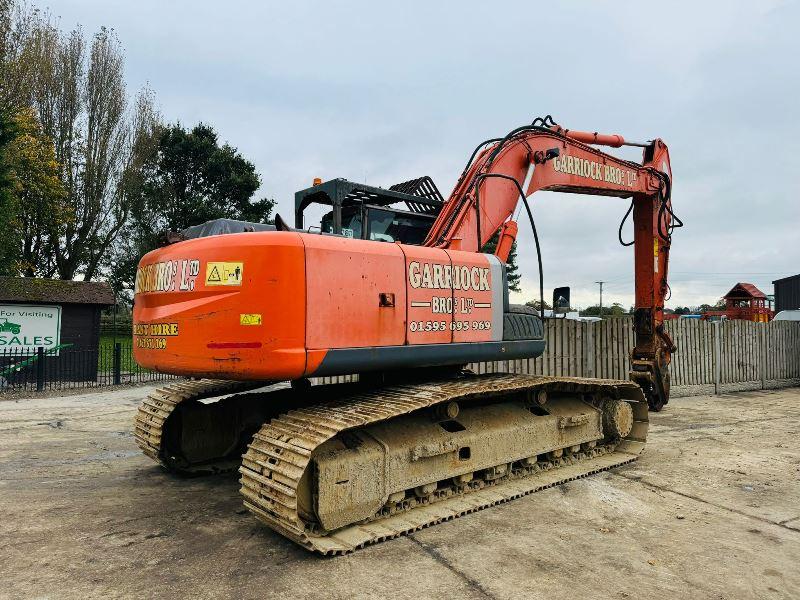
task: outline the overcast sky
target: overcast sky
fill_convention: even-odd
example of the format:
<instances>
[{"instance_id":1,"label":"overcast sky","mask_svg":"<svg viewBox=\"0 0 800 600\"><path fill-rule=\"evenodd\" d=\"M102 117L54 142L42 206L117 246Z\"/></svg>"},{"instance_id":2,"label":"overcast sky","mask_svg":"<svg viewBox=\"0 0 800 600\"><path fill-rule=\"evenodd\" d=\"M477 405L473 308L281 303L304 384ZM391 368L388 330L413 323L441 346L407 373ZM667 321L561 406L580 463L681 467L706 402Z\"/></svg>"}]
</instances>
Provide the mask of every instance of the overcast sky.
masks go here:
<instances>
[{"instance_id":1,"label":"overcast sky","mask_svg":"<svg viewBox=\"0 0 800 600\"><path fill-rule=\"evenodd\" d=\"M674 177L673 206L686 225L674 234L670 268L672 297L667 306L713 303L738 281L752 282L772 294L772 279L800 272L800 135L799 3L781 0L652 3L604 1L538 2L343 2L254 2L64 0L45 3L66 30L80 24L90 33L104 25L116 31L126 51L126 77L131 93L149 83L165 119L191 125L203 120L256 164L264 182L259 194L278 199L278 211L291 222L294 192L310 185L313 178L343 177L382 186L430 174L447 197L474 145L548 113L566 127L620 134L632 139L663 138L670 147ZM543 246L546 291L558 285L571 285L575 306L597 303L597 280L606 280L604 302L633 303L633 251L617 243L617 226L629 203L620 199L540 193L532 203ZM537 265L528 225L521 222L519 242L524 301L536 295Z\"/></svg>"}]
</instances>

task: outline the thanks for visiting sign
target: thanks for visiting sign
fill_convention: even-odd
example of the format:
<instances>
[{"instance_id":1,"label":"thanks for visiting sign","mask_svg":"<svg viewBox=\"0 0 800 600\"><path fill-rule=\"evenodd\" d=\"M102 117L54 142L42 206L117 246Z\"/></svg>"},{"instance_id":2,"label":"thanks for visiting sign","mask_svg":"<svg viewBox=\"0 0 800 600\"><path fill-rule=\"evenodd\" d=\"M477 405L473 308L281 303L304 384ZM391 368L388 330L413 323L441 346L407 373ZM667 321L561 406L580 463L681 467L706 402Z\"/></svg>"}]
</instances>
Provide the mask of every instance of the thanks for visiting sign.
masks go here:
<instances>
[{"instance_id":1,"label":"thanks for visiting sign","mask_svg":"<svg viewBox=\"0 0 800 600\"><path fill-rule=\"evenodd\" d=\"M38 347L43 347L45 352L55 349L50 355L57 356L60 341L61 321L61 306L25 305L12 305L0 304L0 355L6 352L14 354L35 354Z\"/></svg>"}]
</instances>

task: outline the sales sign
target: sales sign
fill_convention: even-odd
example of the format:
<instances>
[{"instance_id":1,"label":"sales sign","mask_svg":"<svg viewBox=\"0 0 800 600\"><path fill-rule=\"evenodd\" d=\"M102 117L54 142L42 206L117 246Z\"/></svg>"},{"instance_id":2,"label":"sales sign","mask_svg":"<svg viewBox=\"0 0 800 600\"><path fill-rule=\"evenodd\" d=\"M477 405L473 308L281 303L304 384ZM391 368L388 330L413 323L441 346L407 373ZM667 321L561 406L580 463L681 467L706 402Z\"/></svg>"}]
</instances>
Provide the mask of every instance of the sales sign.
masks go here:
<instances>
[{"instance_id":1,"label":"sales sign","mask_svg":"<svg viewBox=\"0 0 800 600\"><path fill-rule=\"evenodd\" d=\"M57 348L60 342L61 316L61 306L23 305L0 305L0 354L7 353L25 355L32 355L36 353L38 347L42 347L45 352L55 349L50 355L58 356Z\"/></svg>"}]
</instances>

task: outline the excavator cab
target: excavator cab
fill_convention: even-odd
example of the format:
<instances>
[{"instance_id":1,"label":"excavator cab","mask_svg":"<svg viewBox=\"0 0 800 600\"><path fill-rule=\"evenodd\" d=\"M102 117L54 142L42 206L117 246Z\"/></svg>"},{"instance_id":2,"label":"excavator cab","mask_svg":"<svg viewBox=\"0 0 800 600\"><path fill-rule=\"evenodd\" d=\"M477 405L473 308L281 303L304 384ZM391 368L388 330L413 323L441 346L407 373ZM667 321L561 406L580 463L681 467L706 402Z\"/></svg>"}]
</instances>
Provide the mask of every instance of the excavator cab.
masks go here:
<instances>
[{"instance_id":1,"label":"excavator cab","mask_svg":"<svg viewBox=\"0 0 800 600\"><path fill-rule=\"evenodd\" d=\"M395 242L412 245L421 245L432 225L434 220L434 216L425 214L418 214L401 210L366 204L359 206L350 206L341 208L341 229L340 234L346 237L378 241ZM320 228L323 233L334 233L333 210L322 217Z\"/></svg>"},{"instance_id":2,"label":"excavator cab","mask_svg":"<svg viewBox=\"0 0 800 600\"><path fill-rule=\"evenodd\" d=\"M322 217L319 229L324 233L359 239L400 243L412 245L421 245L442 208L443 198L430 177L422 177L391 186L386 189L351 182L345 179L336 179L299 191L295 195L295 228L305 230L304 211L313 204L329 205L332 209ZM310 231L316 226L309 226Z\"/></svg>"}]
</instances>

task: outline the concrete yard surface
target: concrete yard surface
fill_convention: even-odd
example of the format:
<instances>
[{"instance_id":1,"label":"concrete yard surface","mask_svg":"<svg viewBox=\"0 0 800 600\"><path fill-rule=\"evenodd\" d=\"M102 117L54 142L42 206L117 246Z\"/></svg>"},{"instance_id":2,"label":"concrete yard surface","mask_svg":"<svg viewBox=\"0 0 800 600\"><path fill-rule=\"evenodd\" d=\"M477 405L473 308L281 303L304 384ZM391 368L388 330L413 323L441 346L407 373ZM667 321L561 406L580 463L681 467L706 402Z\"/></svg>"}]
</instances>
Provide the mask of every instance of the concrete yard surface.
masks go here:
<instances>
[{"instance_id":1,"label":"concrete yard surface","mask_svg":"<svg viewBox=\"0 0 800 600\"><path fill-rule=\"evenodd\" d=\"M672 400L663 413L652 414L648 446L637 463L529 496L338 558L322 558L310 554L262 526L242 508L236 476L178 478L168 475L138 451L130 431L137 404L150 388L136 387L66 396L0 400L0 593L3 598L523 598L800 598L800 388Z\"/></svg>"}]
</instances>

